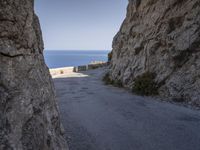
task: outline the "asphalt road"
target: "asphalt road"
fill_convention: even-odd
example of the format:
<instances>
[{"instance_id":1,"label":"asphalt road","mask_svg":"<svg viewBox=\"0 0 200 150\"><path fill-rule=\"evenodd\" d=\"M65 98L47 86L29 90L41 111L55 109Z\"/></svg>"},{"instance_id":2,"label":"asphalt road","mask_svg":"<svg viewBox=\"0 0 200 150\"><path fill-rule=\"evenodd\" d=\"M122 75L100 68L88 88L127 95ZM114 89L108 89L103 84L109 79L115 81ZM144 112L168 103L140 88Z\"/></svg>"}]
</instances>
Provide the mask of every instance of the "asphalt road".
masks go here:
<instances>
[{"instance_id":1,"label":"asphalt road","mask_svg":"<svg viewBox=\"0 0 200 150\"><path fill-rule=\"evenodd\" d=\"M136 96L126 90L104 85L101 79L103 69L96 69L98 70L88 71L82 74L75 73L64 75L54 78L60 110L62 122L65 129L70 150L200 150L200 111L196 111L191 109L164 102L157 101L150 98Z\"/></svg>"}]
</instances>

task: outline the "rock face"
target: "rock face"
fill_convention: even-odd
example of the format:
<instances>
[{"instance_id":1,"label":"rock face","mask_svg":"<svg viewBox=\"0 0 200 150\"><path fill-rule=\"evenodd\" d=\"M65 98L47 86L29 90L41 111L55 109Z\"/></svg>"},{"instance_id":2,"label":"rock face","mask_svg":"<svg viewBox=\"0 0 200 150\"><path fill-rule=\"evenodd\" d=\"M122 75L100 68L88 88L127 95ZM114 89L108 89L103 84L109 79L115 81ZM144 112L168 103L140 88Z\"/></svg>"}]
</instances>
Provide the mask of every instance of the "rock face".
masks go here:
<instances>
[{"instance_id":1,"label":"rock face","mask_svg":"<svg viewBox=\"0 0 200 150\"><path fill-rule=\"evenodd\" d=\"M61 127L57 105L55 98L54 88L52 82L48 69L45 64L43 56L43 44L40 27L38 19L33 10L34 2L33 0L0 0L0 150L61 150L66 149L65 139L63 137L63 132Z\"/></svg>"},{"instance_id":2,"label":"rock face","mask_svg":"<svg viewBox=\"0 0 200 150\"><path fill-rule=\"evenodd\" d=\"M146 72L150 72L156 74L155 81L158 83L159 87L158 91L161 96L179 99L183 99L190 102L195 103L200 105L200 0L129 0L129 4L127 10L127 15L118 34L115 37L113 43L112 59L111 64L111 78L115 80L121 80L124 86L131 88L134 84L134 79L138 76L143 74Z\"/></svg>"}]
</instances>

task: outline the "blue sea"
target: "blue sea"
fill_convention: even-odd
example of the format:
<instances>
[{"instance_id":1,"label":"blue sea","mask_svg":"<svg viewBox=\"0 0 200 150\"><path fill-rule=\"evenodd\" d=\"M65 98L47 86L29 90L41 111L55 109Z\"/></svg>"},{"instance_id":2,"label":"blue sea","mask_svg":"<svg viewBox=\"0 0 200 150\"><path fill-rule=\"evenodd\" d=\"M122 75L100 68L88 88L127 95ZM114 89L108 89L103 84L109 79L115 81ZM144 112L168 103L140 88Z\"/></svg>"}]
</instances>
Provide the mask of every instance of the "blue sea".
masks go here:
<instances>
[{"instance_id":1,"label":"blue sea","mask_svg":"<svg viewBox=\"0 0 200 150\"><path fill-rule=\"evenodd\" d=\"M71 50L45 50L44 53L45 61L47 65L50 69L55 68L65 67L74 66L85 65L90 63L93 61L107 61L107 56L109 52L108 50Z\"/></svg>"}]
</instances>

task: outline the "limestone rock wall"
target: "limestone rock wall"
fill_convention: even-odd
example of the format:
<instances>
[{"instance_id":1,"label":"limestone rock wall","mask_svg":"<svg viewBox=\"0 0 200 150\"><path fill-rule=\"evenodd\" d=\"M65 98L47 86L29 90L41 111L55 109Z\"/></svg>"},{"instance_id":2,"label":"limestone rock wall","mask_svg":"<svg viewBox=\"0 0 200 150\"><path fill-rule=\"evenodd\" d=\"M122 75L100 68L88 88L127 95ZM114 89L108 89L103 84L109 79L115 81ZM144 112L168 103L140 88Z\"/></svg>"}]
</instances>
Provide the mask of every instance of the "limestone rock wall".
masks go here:
<instances>
[{"instance_id":1,"label":"limestone rock wall","mask_svg":"<svg viewBox=\"0 0 200 150\"><path fill-rule=\"evenodd\" d=\"M120 30L114 38L113 45L111 67L111 77L115 80L121 80L124 86L131 88L134 83L134 79L138 76L146 72L151 72L156 74L156 80L159 84L159 94L165 97L182 98L189 102L195 103L200 105L200 0L129 0L129 4L127 10L127 15L125 20L122 25Z\"/></svg>"},{"instance_id":2,"label":"limestone rock wall","mask_svg":"<svg viewBox=\"0 0 200 150\"><path fill-rule=\"evenodd\" d=\"M34 0L0 0L0 150L60 150L67 149L60 122L57 104L55 98L54 88L52 82L48 69L45 64L43 54L43 45L42 36L38 19L34 12Z\"/></svg>"}]
</instances>

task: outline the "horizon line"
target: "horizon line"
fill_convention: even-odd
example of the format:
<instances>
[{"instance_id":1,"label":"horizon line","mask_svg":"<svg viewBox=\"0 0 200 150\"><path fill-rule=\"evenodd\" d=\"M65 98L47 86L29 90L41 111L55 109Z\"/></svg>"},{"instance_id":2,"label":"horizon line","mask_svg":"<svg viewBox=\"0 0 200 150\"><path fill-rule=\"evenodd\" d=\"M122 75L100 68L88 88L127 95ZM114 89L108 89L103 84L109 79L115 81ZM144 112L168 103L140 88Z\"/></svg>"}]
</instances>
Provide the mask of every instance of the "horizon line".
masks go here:
<instances>
[{"instance_id":1,"label":"horizon line","mask_svg":"<svg viewBox=\"0 0 200 150\"><path fill-rule=\"evenodd\" d=\"M50 51L56 51L54 50L63 51L98 51L96 50L101 51L112 51L109 49L110 50L105 49L107 50L103 49L45 49L43 50Z\"/></svg>"}]
</instances>

